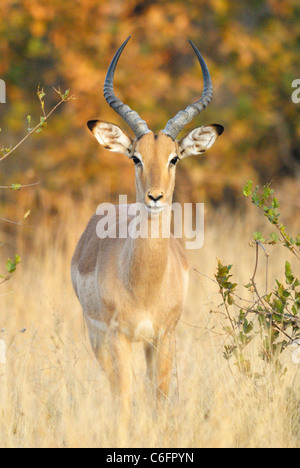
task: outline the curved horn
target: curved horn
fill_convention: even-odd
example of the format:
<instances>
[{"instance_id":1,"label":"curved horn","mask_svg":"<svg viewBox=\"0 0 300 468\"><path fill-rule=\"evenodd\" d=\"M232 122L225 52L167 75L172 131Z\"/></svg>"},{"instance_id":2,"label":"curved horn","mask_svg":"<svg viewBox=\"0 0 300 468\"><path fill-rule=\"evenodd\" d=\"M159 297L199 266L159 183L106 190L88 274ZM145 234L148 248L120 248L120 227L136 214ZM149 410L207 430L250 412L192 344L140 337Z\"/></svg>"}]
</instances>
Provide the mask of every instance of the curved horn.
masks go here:
<instances>
[{"instance_id":1,"label":"curved horn","mask_svg":"<svg viewBox=\"0 0 300 468\"><path fill-rule=\"evenodd\" d=\"M115 69L119 59L125 47L131 36L129 36L124 43L120 46L112 60L106 75L103 91L104 92L104 96L107 102L122 118L130 127L133 131L137 138L137 139L149 132L146 122L142 120L136 112L132 110L119 99L114 95L113 86L113 81Z\"/></svg>"},{"instance_id":2,"label":"curved horn","mask_svg":"<svg viewBox=\"0 0 300 468\"><path fill-rule=\"evenodd\" d=\"M200 99L194 103L188 106L185 110L179 111L175 117L169 120L163 132L168 135L174 140L186 124L193 120L196 116L208 106L212 99L213 93L213 89L211 80L209 72L204 60L202 56L194 44L190 41L189 41L198 59L201 66L203 77L204 83L204 87L202 95Z\"/></svg>"}]
</instances>

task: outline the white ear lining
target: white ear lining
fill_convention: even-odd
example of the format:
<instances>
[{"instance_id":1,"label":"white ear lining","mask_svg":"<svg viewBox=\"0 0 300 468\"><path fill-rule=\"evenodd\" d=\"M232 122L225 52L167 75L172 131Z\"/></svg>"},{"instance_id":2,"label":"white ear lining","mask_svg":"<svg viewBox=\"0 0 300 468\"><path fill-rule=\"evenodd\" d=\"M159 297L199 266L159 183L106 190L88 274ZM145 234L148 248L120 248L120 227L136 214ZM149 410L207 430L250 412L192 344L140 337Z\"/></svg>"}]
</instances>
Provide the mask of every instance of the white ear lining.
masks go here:
<instances>
[{"instance_id":1,"label":"white ear lining","mask_svg":"<svg viewBox=\"0 0 300 468\"><path fill-rule=\"evenodd\" d=\"M217 128L213 125L209 126L198 127L194 129L185 136L179 143L180 153L182 158L193 155L198 155L205 152L208 149L212 147L219 135Z\"/></svg>"},{"instance_id":2,"label":"white ear lining","mask_svg":"<svg viewBox=\"0 0 300 468\"><path fill-rule=\"evenodd\" d=\"M111 123L99 121L93 121L93 123L87 123L90 129L101 146L113 152L119 152L129 156L131 155L132 147L132 139L119 127Z\"/></svg>"}]
</instances>

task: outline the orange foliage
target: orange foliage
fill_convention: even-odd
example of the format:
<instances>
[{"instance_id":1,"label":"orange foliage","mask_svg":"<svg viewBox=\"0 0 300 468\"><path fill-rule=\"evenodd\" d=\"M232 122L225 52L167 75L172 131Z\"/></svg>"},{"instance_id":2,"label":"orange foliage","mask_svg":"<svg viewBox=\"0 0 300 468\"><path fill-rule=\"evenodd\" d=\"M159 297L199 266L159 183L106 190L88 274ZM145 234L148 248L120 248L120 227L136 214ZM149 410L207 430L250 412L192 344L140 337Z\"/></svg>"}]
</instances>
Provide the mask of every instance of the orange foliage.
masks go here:
<instances>
[{"instance_id":1,"label":"orange foliage","mask_svg":"<svg viewBox=\"0 0 300 468\"><path fill-rule=\"evenodd\" d=\"M102 95L102 88L107 68L116 49L129 34L134 35L120 59L115 79L115 93L138 112L156 132L179 110L198 98L202 90L201 71L187 40L192 39L203 54L211 71L215 92L213 104L187 127L186 131L194 126L216 122L225 126L225 134L203 160L191 159L179 171L179 192L188 198L221 201L224 197L224 189L237 194L247 178L263 178L263 182L280 177L282 173L293 174L300 160L298 127L299 109L291 100L291 82L297 77L299 52L297 46L299 11L294 0L239 1L219 0L166 0L159 2L152 0L113 0L77 0L72 2L29 0L18 1L2 0L0 6L0 77L6 80L9 104L1 108L1 124L4 140L14 140L26 130L26 114L38 115L39 109L34 97L39 82L46 88L49 107L55 94L51 92L51 84L71 91L77 97L54 118L42 135L35 138L16 156L2 165L2 183L19 182L24 184L41 178L45 190L51 191L53 198L63 190L83 195L88 186L94 188L96 194L111 193L115 201L119 193L133 193L134 177L131 162L122 157L101 150L86 129L85 121L95 118L112 121L126 128L120 117L110 109Z\"/></svg>"}]
</instances>

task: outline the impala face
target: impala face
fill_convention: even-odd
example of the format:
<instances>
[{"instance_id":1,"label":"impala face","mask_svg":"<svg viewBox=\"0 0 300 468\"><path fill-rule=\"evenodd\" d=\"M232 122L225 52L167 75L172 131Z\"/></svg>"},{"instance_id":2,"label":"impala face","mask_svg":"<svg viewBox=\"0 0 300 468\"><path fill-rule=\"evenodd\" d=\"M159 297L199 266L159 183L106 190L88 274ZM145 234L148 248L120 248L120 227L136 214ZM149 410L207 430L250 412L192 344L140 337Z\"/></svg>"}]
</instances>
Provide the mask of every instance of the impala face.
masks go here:
<instances>
[{"instance_id":1,"label":"impala face","mask_svg":"<svg viewBox=\"0 0 300 468\"><path fill-rule=\"evenodd\" d=\"M135 166L136 174L136 182L137 202L144 203L147 209L151 213L159 213L167 206L172 204L172 200L175 183L176 166L185 157L204 153L207 149L211 147L223 130L222 126L215 124L205 127L199 127L193 130L180 141L174 140L162 131L158 135L154 135L153 132L149 131L138 139L133 139L114 124L100 121L89 121L88 126L100 144L106 149L123 153L132 160Z\"/></svg>"},{"instance_id":2,"label":"impala face","mask_svg":"<svg viewBox=\"0 0 300 468\"><path fill-rule=\"evenodd\" d=\"M136 181L136 202L143 203L150 213L159 213L167 206L172 204L172 199L175 182L175 176L176 166L179 161L178 148L178 144L168 136L161 132L157 136L150 131L143 136L138 140L133 140L120 129L112 124L101 122L94 122L88 124L100 144L111 151L118 151L127 155L132 161L135 167Z\"/></svg>"},{"instance_id":3,"label":"impala face","mask_svg":"<svg viewBox=\"0 0 300 468\"><path fill-rule=\"evenodd\" d=\"M175 182L175 171L176 165L179 160L177 153L176 145L171 138L165 135L161 131L156 138L152 132L149 132L136 142L132 157L136 170L136 180L137 202L144 203L148 211L152 213L157 213L163 210L167 205L171 205Z\"/></svg>"}]
</instances>

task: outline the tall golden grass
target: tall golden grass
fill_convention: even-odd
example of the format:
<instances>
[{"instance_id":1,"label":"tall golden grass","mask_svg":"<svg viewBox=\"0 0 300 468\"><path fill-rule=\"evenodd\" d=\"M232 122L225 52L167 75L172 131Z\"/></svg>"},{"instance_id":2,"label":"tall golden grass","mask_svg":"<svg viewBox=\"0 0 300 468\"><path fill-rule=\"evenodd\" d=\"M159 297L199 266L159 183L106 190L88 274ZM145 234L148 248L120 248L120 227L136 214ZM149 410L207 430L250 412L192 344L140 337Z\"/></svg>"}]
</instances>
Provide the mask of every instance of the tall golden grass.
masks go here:
<instances>
[{"instance_id":1,"label":"tall golden grass","mask_svg":"<svg viewBox=\"0 0 300 468\"><path fill-rule=\"evenodd\" d=\"M118 415L105 377L100 370L91 350L80 306L73 291L70 280L70 260L77 241L89 217L96 208L89 202L77 204L67 199L62 202L60 212L50 223L47 217L41 219L34 232L30 234L30 249L27 238L20 229L16 247L23 260L12 279L1 286L1 305L0 328L6 330L0 334L7 347L7 363L0 367L0 447L117 447L120 441L116 439L115 424L118 424ZM247 215L239 216L226 211L206 216L205 243L201 251L187 251L191 268L188 300L177 329L176 356L170 394L166 412L155 417L152 402L145 398L145 367L142 344L134 344L134 399L132 419L125 444L129 447L300 447L300 403L299 366L293 364L290 353L286 352L283 358L288 371L281 380L269 369L262 384L258 385L222 357L222 346L225 338L222 327L224 320L217 312L221 301L216 284L208 278L213 278L217 258L234 265L233 273L240 286L239 293L244 294L242 285L248 282L254 268L254 253L248 243L261 220L256 212L250 211ZM281 248L273 248L269 264L269 284L276 277L283 279L286 252ZM258 358L259 340L248 351L253 367L259 369L266 364ZM258 274L258 283L264 287L265 275L264 260L262 256ZM2 265L7 253L3 250ZM199 276L193 268L204 274Z\"/></svg>"}]
</instances>

